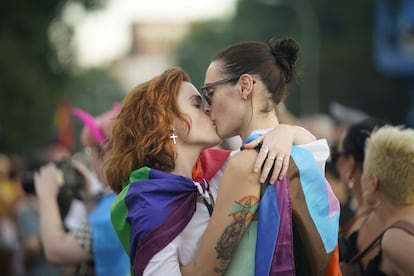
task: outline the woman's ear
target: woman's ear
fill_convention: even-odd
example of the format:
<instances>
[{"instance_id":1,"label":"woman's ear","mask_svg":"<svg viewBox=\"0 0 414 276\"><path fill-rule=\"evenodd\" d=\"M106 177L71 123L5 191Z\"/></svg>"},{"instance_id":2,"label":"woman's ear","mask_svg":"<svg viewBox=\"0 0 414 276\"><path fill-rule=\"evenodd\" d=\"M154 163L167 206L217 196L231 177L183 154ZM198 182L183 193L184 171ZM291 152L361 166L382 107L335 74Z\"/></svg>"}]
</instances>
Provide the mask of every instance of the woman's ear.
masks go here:
<instances>
[{"instance_id":1,"label":"woman's ear","mask_svg":"<svg viewBox=\"0 0 414 276\"><path fill-rule=\"evenodd\" d=\"M243 97L247 97L252 93L254 85L254 81L251 75L247 74L242 74L239 80L241 87L241 93Z\"/></svg>"},{"instance_id":2,"label":"woman's ear","mask_svg":"<svg viewBox=\"0 0 414 276\"><path fill-rule=\"evenodd\" d=\"M379 206L380 202L380 200L377 193L380 187L379 186L379 180L377 176L375 175L371 175L366 181L365 187L363 189L363 196L365 200L368 207L371 208L375 208Z\"/></svg>"},{"instance_id":3,"label":"woman's ear","mask_svg":"<svg viewBox=\"0 0 414 276\"><path fill-rule=\"evenodd\" d=\"M379 180L377 176L376 175L372 175L369 182L370 186L370 187L372 190L373 191L378 191L379 189Z\"/></svg>"}]
</instances>

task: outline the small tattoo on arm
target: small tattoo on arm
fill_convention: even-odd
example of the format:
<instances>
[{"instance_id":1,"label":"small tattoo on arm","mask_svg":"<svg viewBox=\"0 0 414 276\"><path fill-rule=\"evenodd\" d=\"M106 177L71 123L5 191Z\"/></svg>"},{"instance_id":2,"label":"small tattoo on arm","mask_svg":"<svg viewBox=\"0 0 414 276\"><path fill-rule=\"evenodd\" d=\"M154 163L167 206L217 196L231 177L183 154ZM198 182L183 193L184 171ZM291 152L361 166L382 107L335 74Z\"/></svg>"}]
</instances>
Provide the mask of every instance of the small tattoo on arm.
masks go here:
<instances>
[{"instance_id":1,"label":"small tattoo on arm","mask_svg":"<svg viewBox=\"0 0 414 276\"><path fill-rule=\"evenodd\" d=\"M217 253L217 259L221 260L221 267L215 267L213 271L220 273L224 273L230 261L234 251L241 239L248 225L252 219L257 210L259 203L259 199L255 196L248 195L244 197L234 204L232 212L228 215L233 216L234 222L227 227L224 231L222 235L215 248Z\"/></svg>"}]
</instances>

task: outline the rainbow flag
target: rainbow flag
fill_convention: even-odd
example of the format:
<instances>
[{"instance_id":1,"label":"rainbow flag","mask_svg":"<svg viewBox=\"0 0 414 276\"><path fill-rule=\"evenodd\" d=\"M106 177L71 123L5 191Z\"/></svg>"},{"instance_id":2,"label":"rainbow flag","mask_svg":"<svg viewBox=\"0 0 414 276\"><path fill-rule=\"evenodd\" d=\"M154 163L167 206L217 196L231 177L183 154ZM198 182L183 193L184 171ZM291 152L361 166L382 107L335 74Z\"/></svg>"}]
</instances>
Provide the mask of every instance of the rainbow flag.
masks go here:
<instances>
[{"instance_id":1,"label":"rainbow flag","mask_svg":"<svg viewBox=\"0 0 414 276\"><path fill-rule=\"evenodd\" d=\"M111 209L111 219L115 230L125 250L129 255L134 275L142 275L148 263L152 257L167 245L181 232L191 219L196 209L197 198L200 194L200 186L204 193L207 188L205 181L195 182L189 178L146 167L144 167L132 172L128 182L114 202ZM201 154L194 173L196 178L209 180L223 165L230 153L226 151L207 150ZM205 167L206 162L212 166Z\"/></svg>"}]
</instances>

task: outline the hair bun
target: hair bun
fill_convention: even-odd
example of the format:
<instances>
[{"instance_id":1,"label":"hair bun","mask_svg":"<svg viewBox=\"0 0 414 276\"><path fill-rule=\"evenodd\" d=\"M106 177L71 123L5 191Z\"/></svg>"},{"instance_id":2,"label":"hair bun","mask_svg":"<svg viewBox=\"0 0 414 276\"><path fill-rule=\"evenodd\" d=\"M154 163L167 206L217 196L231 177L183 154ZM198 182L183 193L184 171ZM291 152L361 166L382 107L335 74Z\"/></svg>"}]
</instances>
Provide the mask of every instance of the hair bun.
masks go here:
<instances>
[{"instance_id":1,"label":"hair bun","mask_svg":"<svg viewBox=\"0 0 414 276\"><path fill-rule=\"evenodd\" d=\"M296 41L290 38L286 39L276 39L272 38L268 43L271 49L273 55L274 55L276 59L283 59L287 61L290 65L294 65L298 58L299 52L299 46Z\"/></svg>"},{"instance_id":2,"label":"hair bun","mask_svg":"<svg viewBox=\"0 0 414 276\"><path fill-rule=\"evenodd\" d=\"M287 83L293 78L295 73L294 66L298 58L299 54L299 46L295 40L290 38L284 39L279 39L273 38L269 40L268 44L271 50L272 55L275 57L276 64L280 66L285 73Z\"/></svg>"}]
</instances>

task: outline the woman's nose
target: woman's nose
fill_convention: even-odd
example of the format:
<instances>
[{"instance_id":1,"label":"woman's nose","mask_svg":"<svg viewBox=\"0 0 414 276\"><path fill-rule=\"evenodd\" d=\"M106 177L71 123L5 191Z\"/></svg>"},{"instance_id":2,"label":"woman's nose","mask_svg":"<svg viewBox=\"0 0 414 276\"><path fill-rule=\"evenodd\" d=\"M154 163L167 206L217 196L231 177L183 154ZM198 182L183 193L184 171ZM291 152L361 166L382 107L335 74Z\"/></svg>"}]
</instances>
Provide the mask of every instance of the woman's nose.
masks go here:
<instances>
[{"instance_id":1,"label":"woman's nose","mask_svg":"<svg viewBox=\"0 0 414 276\"><path fill-rule=\"evenodd\" d=\"M206 114L210 115L211 109L210 105L206 102L204 102L204 104L203 109Z\"/></svg>"}]
</instances>

